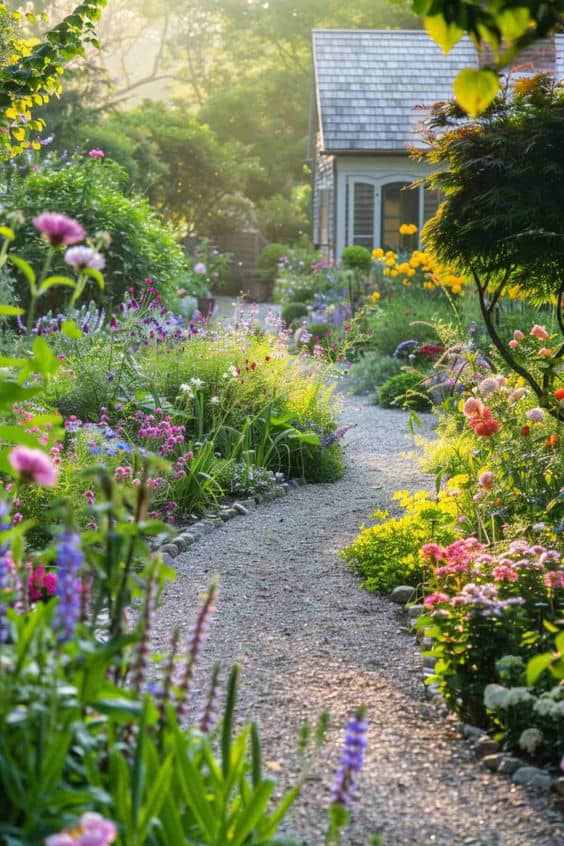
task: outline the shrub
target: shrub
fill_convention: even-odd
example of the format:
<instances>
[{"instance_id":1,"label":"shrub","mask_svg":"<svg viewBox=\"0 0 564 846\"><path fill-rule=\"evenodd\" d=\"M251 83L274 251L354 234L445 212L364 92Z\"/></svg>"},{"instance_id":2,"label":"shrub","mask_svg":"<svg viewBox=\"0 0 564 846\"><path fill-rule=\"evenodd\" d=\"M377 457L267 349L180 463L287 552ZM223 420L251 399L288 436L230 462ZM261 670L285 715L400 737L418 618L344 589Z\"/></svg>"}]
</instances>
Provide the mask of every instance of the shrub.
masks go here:
<instances>
[{"instance_id":1,"label":"shrub","mask_svg":"<svg viewBox=\"0 0 564 846\"><path fill-rule=\"evenodd\" d=\"M142 283L145 278L152 277L164 298L172 300L174 290L187 282L187 260L172 232L168 230L144 199L138 196L128 196L123 192L127 181L124 171L113 163L97 160L78 161L63 170L31 174L18 184L8 199L9 208L22 210L26 223L17 228L14 250L35 267L41 267L46 253L46 244L32 226L31 219L43 211L62 212L79 220L89 235L104 231L111 235L111 243L104 251L106 260L104 301L115 304L121 301L128 287ZM61 256L57 257L51 268L51 273L65 273L68 269ZM49 299L49 306L56 308L61 305L61 288L54 288L55 293Z\"/></svg>"},{"instance_id":2,"label":"shrub","mask_svg":"<svg viewBox=\"0 0 564 846\"><path fill-rule=\"evenodd\" d=\"M263 247L260 254L258 264L259 269L270 274L273 279L277 272L280 259L287 255L289 249L287 245L276 243L271 243Z\"/></svg>"},{"instance_id":3,"label":"shrub","mask_svg":"<svg viewBox=\"0 0 564 846\"><path fill-rule=\"evenodd\" d=\"M355 393L361 393L374 390L385 382L391 377L399 373L401 369L401 362L396 358L374 352L367 352L358 361L353 364L348 373L348 376Z\"/></svg>"},{"instance_id":4,"label":"shrub","mask_svg":"<svg viewBox=\"0 0 564 846\"><path fill-rule=\"evenodd\" d=\"M364 247L360 246L348 246L343 251L341 257L342 265L349 269L356 270L367 275L370 271L372 263L372 257L370 251Z\"/></svg>"},{"instance_id":5,"label":"shrub","mask_svg":"<svg viewBox=\"0 0 564 846\"><path fill-rule=\"evenodd\" d=\"M304 303L298 302L287 303L282 309L281 318L287 326L291 326L296 321L308 315L308 307Z\"/></svg>"},{"instance_id":6,"label":"shrub","mask_svg":"<svg viewBox=\"0 0 564 846\"><path fill-rule=\"evenodd\" d=\"M392 407L424 411L429 411L433 405L426 389L423 385L422 375L414 371L404 371L389 378L378 390L378 403L382 406L388 408Z\"/></svg>"},{"instance_id":7,"label":"shrub","mask_svg":"<svg viewBox=\"0 0 564 846\"><path fill-rule=\"evenodd\" d=\"M351 545L340 553L354 572L363 577L363 587L371 591L389 591L398 585L407 583L416 586L429 576L430 570L421 552L422 545L428 540L430 522L434 528L434 537L442 543L452 541L456 537L455 524L457 513L456 503L446 492L441 493L435 501L428 492L422 491L412 494L406 491L400 491L393 495L405 512L401 517L390 517L387 511L376 511L372 517L380 521L377 525L361 528L361 532Z\"/></svg>"}]
</instances>

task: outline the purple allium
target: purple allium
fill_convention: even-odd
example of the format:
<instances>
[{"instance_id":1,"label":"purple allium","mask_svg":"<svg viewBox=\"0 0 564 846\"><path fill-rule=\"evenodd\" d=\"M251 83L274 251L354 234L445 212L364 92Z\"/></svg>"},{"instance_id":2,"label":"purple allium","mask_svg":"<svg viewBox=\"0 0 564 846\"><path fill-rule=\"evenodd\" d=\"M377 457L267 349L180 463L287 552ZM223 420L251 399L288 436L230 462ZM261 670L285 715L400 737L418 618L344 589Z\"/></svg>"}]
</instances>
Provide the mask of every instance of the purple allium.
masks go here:
<instances>
[{"instance_id":1,"label":"purple allium","mask_svg":"<svg viewBox=\"0 0 564 846\"><path fill-rule=\"evenodd\" d=\"M61 214L53 212L44 212L33 219L33 224L49 242L52 246L57 247L65 245L68 246L82 241L85 237L85 231L79 222L73 219Z\"/></svg>"},{"instance_id":2,"label":"purple allium","mask_svg":"<svg viewBox=\"0 0 564 846\"><path fill-rule=\"evenodd\" d=\"M356 786L357 777L362 768L367 741L366 735L368 727L366 719L366 708L360 707L352 719L348 722L345 736L344 745L341 761L334 780L332 791L332 802L349 808Z\"/></svg>"},{"instance_id":3,"label":"purple allium","mask_svg":"<svg viewBox=\"0 0 564 846\"><path fill-rule=\"evenodd\" d=\"M203 262L199 262L195 264L194 268L193 268L195 273L199 275L204 275L208 272L206 266Z\"/></svg>"},{"instance_id":4,"label":"purple allium","mask_svg":"<svg viewBox=\"0 0 564 846\"><path fill-rule=\"evenodd\" d=\"M64 642L71 639L80 616L80 608L81 588L80 571L84 558L80 545L80 538L77 532L67 531L59 538L57 553L57 595L59 599L55 612L54 626L58 633L59 642Z\"/></svg>"},{"instance_id":5,"label":"purple allium","mask_svg":"<svg viewBox=\"0 0 564 846\"><path fill-rule=\"evenodd\" d=\"M74 246L65 251L64 261L78 271L82 271L86 268L90 268L101 271L105 268L105 259L103 255L94 249L87 246Z\"/></svg>"}]
</instances>

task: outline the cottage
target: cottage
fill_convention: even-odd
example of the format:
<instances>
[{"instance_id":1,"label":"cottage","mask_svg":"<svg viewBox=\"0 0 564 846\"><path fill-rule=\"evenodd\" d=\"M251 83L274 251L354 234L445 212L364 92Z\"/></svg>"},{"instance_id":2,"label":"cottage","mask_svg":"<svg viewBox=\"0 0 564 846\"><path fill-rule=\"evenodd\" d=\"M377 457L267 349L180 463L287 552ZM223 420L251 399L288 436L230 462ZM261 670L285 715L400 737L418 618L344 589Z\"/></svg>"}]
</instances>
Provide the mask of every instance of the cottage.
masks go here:
<instances>
[{"instance_id":1,"label":"cottage","mask_svg":"<svg viewBox=\"0 0 564 846\"><path fill-rule=\"evenodd\" d=\"M339 257L346 245L391 249L418 247L420 235L400 236L399 228L402 223L416 224L419 233L424 222L435 213L439 200L437 193L410 185L428 172L427 166L410 157L410 149L424 146L417 129L424 115L420 107L452 97L452 81L463 67L478 67L478 56L470 40L465 37L446 57L425 31L389 30L334 30L313 31L314 84L310 138L310 158L313 169L313 242L331 257ZM535 48L535 56L529 55L538 70L564 71L564 36L557 36Z\"/></svg>"}]
</instances>

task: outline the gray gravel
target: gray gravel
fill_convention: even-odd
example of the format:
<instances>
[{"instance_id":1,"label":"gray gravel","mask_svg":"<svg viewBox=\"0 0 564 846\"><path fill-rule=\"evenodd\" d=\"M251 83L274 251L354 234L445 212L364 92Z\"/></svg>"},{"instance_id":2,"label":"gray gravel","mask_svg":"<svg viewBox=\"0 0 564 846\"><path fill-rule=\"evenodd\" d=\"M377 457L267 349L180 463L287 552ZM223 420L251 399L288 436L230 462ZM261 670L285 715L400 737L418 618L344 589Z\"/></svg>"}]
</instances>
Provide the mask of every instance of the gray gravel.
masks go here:
<instances>
[{"instance_id":1,"label":"gray gravel","mask_svg":"<svg viewBox=\"0 0 564 846\"><path fill-rule=\"evenodd\" d=\"M214 573L219 575L220 593L206 651L196 682L203 686L213 662L219 659L226 668L237 659L244 669L239 706L240 719L254 718L260 721L267 769L287 785L296 771L295 739L301 722L329 708L333 722L322 758L313 768L285 830L308 846L322 846L331 780L340 755L344 725L353 708L366 702L370 721L369 744L360 795L354 807L352 824L343 840L344 846L366 846L372 833L382 833L385 846L558 846L564 844L562 820L549 797L532 794L493 773L484 771L468 746L459 740L451 722L442 718L423 696L421 661L401 610L385 598L365 593L337 555L375 508L390 508L393 490L430 485L417 468L404 413L380 409L346 398L342 421L356 425L347 435L348 470L343 480L333 485L307 486L221 528L175 560L178 580L169 587L157 618L156 647L164 650L171 630L178 624L187 633L198 601ZM431 432L432 420L425 415L424 428Z\"/></svg>"}]
</instances>

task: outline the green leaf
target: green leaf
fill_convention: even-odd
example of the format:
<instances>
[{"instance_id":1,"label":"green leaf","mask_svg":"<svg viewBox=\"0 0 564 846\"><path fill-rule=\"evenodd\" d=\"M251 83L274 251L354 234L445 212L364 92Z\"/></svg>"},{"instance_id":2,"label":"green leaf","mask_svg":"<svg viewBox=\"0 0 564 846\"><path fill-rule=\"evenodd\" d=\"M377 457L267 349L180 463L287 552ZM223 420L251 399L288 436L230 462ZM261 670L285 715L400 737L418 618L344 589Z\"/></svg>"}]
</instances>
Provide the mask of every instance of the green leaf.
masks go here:
<instances>
[{"instance_id":1,"label":"green leaf","mask_svg":"<svg viewBox=\"0 0 564 846\"><path fill-rule=\"evenodd\" d=\"M24 310L18 307L7 305L0 305L0 316L15 316L24 314Z\"/></svg>"},{"instance_id":2,"label":"green leaf","mask_svg":"<svg viewBox=\"0 0 564 846\"><path fill-rule=\"evenodd\" d=\"M47 376L55 372L58 368L60 363L56 356L52 351L48 344L43 337L37 337L32 344L32 348L34 355L34 364L38 372L43 376Z\"/></svg>"},{"instance_id":3,"label":"green leaf","mask_svg":"<svg viewBox=\"0 0 564 846\"><path fill-rule=\"evenodd\" d=\"M534 685L542 673L549 668L556 656L550 653L545 653L543 654L537 655L530 659L527 664L527 684L530 686Z\"/></svg>"},{"instance_id":4,"label":"green leaf","mask_svg":"<svg viewBox=\"0 0 564 846\"><path fill-rule=\"evenodd\" d=\"M31 290L35 291L36 276L30 264L19 256L9 255L8 260L23 273L27 280Z\"/></svg>"},{"instance_id":5,"label":"green leaf","mask_svg":"<svg viewBox=\"0 0 564 846\"><path fill-rule=\"evenodd\" d=\"M492 70L486 69L478 70L465 67L456 77L454 83L454 92L459 105L472 117L476 117L490 105L496 96L500 88L500 82L496 74Z\"/></svg>"},{"instance_id":6,"label":"green leaf","mask_svg":"<svg viewBox=\"0 0 564 846\"><path fill-rule=\"evenodd\" d=\"M102 274L97 270L93 268L85 268L83 271L84 275L88 276L95 280L100 290L104 290L105 283L104 282L104 278Z\"/></svg>"},{"instance_id":7,"label":"green leaf","mask_svg":"<svg viewBox=\"0 0 564 846\"><path fill-rule=\"evenodd\" d=\"M65 320L61 327L61 332L67 337L73 340L79 340L84 334L75 321L71 320Z\"/></svg>"},{"instance_id":8,"label":"green leaf","mask_svg":"<svg viewBox=\"0 0 564 846\"><path fill-rule=\"evenodd\" d=\"M457 43L465 33L455 23L448 23L442 15L435 15L424 18L424 25L427 32L431 37L441 48L446 56Z\"/></svg>"},{"instance_id":9,"label":"green leaf","mask_svg":"<svg viewBox=\"0 0 564 846\"><path fill-rule=\"evenodd\" d=\"M62 276L54 275L45 279L41 284L37 293L41 294L53 287L60 286L75 288L76 284L73 280L68 277Z\"/></svg>"},{"instance_id":10,"label":"green leaf","mask_svg":"<svg viewBox=\"0 0 564 846\"><path fill-rule=\"evenodd\" d=\"M530 16L529 9L525 7L512 7L511 9L507 9L498 13L497 18L497 22L505 40L510 42L520 37L528 28L531 20Z\"/></svg>"},{"instance_id":11,"label":"green leaf","mask_svg":"<svg viewBox=\"0 0 564 846\"><path fill-rule=\"evenodd\" d=\"M14 231L10 227L0 226L0 237L3 237L9 241L13 241L15 237Z\"/></svg>"}]
</instances>

